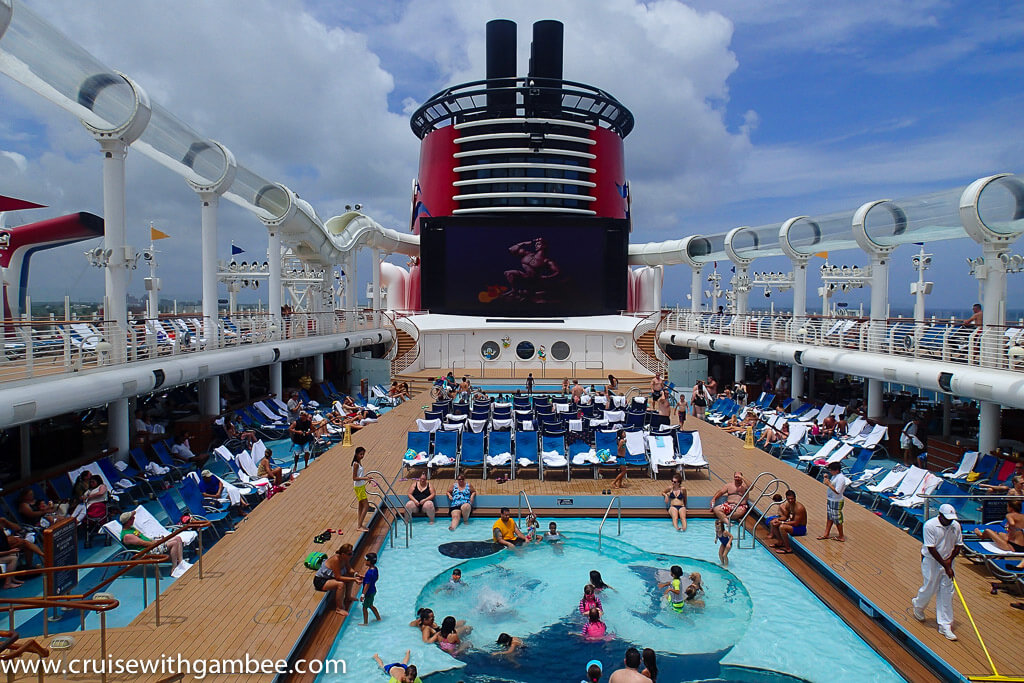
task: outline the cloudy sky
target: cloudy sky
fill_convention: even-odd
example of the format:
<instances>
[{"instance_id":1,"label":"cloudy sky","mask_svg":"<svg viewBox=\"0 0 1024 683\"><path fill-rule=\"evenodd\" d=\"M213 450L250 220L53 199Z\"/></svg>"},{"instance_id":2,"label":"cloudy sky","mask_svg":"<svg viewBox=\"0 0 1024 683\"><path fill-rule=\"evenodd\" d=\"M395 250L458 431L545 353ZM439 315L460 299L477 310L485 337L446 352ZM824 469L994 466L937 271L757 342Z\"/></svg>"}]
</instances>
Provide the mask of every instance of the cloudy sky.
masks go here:
<instances>
[{"instance_id":1,"label":"cloudy sky","mask_svg":"<svg viewBox=\"0 0 1024 683\"><path fill-rule=\"evenodd\" d=\"M708 0L636 2L632 0L362 0L346 2L293 0L153 3L122 0L35 0L26 5L106 64L135 78L157 102L198 131L227 145L243 165L300 193L325 220L355 201L385 226L408 229L410 185L417 169L418 141L408 126L408 114L429 96L448 85L484 77L484 23L498 17L519 22L520 72L525 72L531 22L552 17L566 23L564 77L607 89L634 112L637 126L626 141L627 174L633 187L634 241L654 241L855 208L865 201L956 187L993 172L1024 171L1024 3L985 4L931 0L866 0L858 2ZM83 210L102 213L101 162L97 146L73 116L0 74L0 193L32 200L52 208L7 215L8 225ZM144 246L150 222L174 237L159 244L165 297L199 298L199 206L181 178L136 152L128 158L129 243ZM81 244L34 256L30 293L37 299L102 295L102 273L86 265ZM930 278L938 283L929 304L938 311L969 306L978 292L963 259L981 252L972 242L931 245L937 256ZM267 231L246 211L222 202L219 253L226 258L232 241L252 255L265 255ZM897 250L891 290L893 306L910 305L911 246ZM668 269L665 301L684 304L690 276L682 266ZM788 271L787 262L764 259L755 267ZM143 295L142 271L135 272L130 291ZM832 257L840 263L864 262L853 252ZM359 275L370 273L366 256Z\"/></svg>"}]
</instances>

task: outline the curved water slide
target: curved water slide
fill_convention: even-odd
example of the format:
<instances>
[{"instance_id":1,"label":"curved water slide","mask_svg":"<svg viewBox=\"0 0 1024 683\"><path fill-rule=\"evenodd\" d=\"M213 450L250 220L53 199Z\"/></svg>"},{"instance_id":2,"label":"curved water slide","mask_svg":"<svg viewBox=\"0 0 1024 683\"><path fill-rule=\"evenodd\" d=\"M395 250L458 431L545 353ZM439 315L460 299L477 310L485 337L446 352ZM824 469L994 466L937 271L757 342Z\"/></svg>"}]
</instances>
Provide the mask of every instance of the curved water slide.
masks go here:
<instances>
[{"instance_id":1,"label":"curved water slide","mask_svg":"<svg viewBox=\"0 0 1024 683\"><path fill-rule=\"evenodd\" d=\"M240 163L224 145L203 136L148 97L144 89L126 75L108 67L17 0L0 0L0 71L76 116L95 136L121 140L181 176L196 190L221 193L226 199L254 213L265 225L278 231L285 243L293 246L300 258L325 266L343 262L346 251L361 246L378 247L386 251L418 255L418 238L388 230L362 214L346 214L329 220L325 226L311 205L283 184L271 181Z\"/></svg>"}]
</instances>

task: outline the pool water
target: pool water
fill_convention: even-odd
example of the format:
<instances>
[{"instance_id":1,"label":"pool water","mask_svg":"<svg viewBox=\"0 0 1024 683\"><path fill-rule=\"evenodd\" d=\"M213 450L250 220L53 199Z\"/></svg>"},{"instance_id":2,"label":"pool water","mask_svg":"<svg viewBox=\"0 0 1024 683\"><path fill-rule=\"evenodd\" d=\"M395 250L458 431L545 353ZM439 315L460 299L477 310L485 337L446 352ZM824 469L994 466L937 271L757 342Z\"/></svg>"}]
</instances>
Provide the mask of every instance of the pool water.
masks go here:
<instances>
[{"instance_id":1,"label":"pool water","mask_svg":"<svg viewBox=\"0 0 1024 683\"><path fill-rule=\"evenodd\" d=\"M732 680L737 681L900 681L900 676L765 549L732 549L729 569L720 568L711 520L692 520L686 532L675 532L668 520L622 520L622 536L615 536L616 522L607 522L600 552L597 535L599 519L558 519L558 527L567 537L561 546L541 543L467 560L452 559L436 551L441 543L485 540L490 534L492 518L477 518L452 533L440 518L433 527L417 518L410 548L404 549L404 536L381 552L377 604L384 620L362 628L359 603L340 632L330 656L346 659L347 675L323 676L321 681L387 680L371 658L377 652L386 663L400 660L407 648L426 683L473 683L573 681L582 679L585 662L597 658L605 664L605 675L620 667L626 647L652 647L657 653L662 681ZM467 621L474 631L463 639L473 645L457 659L422 641L418 630L408 626L419 606L433 608L438 624L448 614ZM700 571L705 590L703 607L674 611L662 597L656 581L673 564L681 565L685 574ZM605 582L615 589L601 592L608 638L590 642L579 636L584 620L577 606L592 569L599 569ZM503 631L522 639L527 647L512 658L494 657L496 637ZM446 587L453 567L460 567L466 587L453 591Z\"/></svg>"}]
</instances>

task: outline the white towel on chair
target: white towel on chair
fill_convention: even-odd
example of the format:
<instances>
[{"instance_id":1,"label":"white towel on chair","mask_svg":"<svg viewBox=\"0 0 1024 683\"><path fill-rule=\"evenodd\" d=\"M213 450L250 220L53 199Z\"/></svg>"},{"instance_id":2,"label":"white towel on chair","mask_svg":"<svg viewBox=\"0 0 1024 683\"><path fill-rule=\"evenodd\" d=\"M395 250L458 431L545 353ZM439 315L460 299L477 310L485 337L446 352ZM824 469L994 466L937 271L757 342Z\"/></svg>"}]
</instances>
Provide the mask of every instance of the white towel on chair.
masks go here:
<instances>
[{"instance_id":1,"label":"white towel on chair","mask_svg":"<svg viewBox=\"0 0 1024 683\"><path fill-rule=\"evenodd\" d=\"M626 397L623 395L613 395L612 398L613 405L616 407L626 407Z\"/></svg>"},{"instance_id":2,"label":"white towel on chair","mask_svg":"<svg viewBox=\"0 0 1024 683\"><path fill-rule=\"evenodd\" d=\"M517 461L520 467L528 467L535 466L537 463L527 458L523 457L518 459Z\"/></svg>"},{"instance_id":3,"label":"white towel on chair","mask_svg":"<svg viewBox=\"0 0 1024 683\"><path fill-rule=\"evenodd\" d=\"M574 465L597 464L599 461L593 448L592 447L589 451L578 453L573 456L572 461Z\"/></svg>"},{"instance_id":4,"label":"white towel on chair","mask_svg":"<svg viewBox=\"0 0 1024 683\"><path fill-rule=\"evenodd\" d=\"M492 456L488 455L486 458L488 465L495 466L503 466L509 464L513 458L510 452L504 452Z\"/></svg>"},{"instance_id":5,"label":"white towel on chair","mask_svg":"<svg viewBox=\"0 0 1024 683\"><path fill-rule=\"evenodd\" d=\"M445 466L451 465L455 463L455 459L442 453L440 454L436 454L429 460L428 467Z\"/></svg>"},{"instance_id":6,"label":"white towel on chair","mask_svg":"<svg viewBox=\"0 0 1024 683\"><path fill-rule=\"evenodd\" d=\"M433 432L440 428L442 423L440 419L427 420L423 419L417 419L416 422L418 431L423 432Z\"/></svg>"},{"instance_id":7,"label":"white towel on chair","mask_svg":"<svg viewBox=\"0 0 1024 683\"><path fill-rule=\"evenodd\" d=\"M583 419L570 419L568 422L568 427L569 431L574 432L583 432Z\"/></svg>"},{"instance_id":8,"label":"white towel on chair","mask_svg":"<svg viewBox=\"0 0 1024 683\"><path fill-rule=\"evenodd\" d=\"M426 452L421 451L413 454L411 458L409 452L403 458L403 464L407 466L412 466L421 464L429 460L428 456Z\"/></svg>"},{"instance_id":9,"label":"white towel on chair","mask_svg":"<svg viewBox=\"0 0 1024 683\"><path fill-rule=\"evenodd\" d=\"M567 458L556 451L552 450L553 451L542 451L541 455L545 466L554 467L565 467L568 463Z\"/></svg>"}]
</instances>

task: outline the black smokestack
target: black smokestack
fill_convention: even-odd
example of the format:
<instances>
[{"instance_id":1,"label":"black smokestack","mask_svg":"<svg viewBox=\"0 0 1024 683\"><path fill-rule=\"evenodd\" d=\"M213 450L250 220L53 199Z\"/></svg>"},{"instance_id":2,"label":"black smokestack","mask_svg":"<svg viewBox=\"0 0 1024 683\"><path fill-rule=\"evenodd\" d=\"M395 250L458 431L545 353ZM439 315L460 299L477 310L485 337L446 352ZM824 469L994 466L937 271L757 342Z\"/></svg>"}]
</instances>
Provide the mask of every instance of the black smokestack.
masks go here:
<instances>
[{"instance_id":1,"label":"black smokestack","mask_svg":"<svg viewBox=\"0 0 1024 683\"><path fill-rule=\"evenodd\" d=\"M531 45L531 55L528 75L535 86L542 88L541 95L533 101L537 111L556 111L560 108L561 100L560 90L563 71L563 23L553 20L544 20L533 23L533 39Z\"/></svg>"},{"instance_id":2,"label":"black smokestack","mask_svg":"<svg viewBox=\"0 0 1024 683\"><path fill-rule=\"evenodd\" d=\"M515 22L503 19L488 21L486 28L486 77L488 81L487 109L497 112L511 112L515 109L516 45L517 26Z\"/></svg>"}]
</instances>

